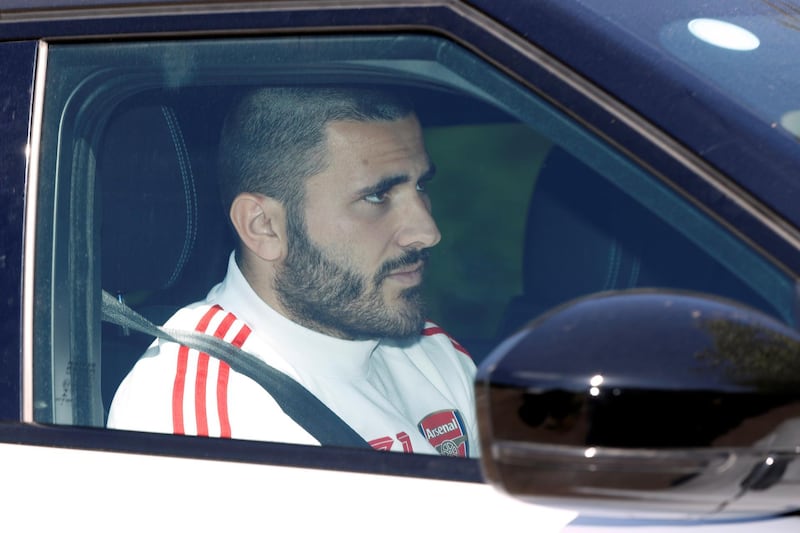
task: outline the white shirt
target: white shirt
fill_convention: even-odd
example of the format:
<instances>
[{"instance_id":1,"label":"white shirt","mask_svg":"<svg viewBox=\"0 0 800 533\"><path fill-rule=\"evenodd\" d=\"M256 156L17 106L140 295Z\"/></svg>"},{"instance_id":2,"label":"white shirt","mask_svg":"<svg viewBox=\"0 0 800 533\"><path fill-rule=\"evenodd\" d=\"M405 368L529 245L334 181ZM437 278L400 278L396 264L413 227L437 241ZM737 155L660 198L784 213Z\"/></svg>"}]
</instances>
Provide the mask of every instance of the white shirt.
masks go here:
<instances>
[{"instance_id":1,"label":"white shirt","mask_svg":"<svg viewBox=\"0 0 800 533\"><path fill-rule=\"evenodd\" d=\"M299 382L321 400L376 449L477 457L479 453L473 393L474 364L463 348L436 325L428 321L419 339L402 342L389 339L352 341L330 337L298 325L271 308L253 291L237 266L232 253L225 279L211 290L205 300L182 308L164 326L168 328L202 331L238 345ZM118 388L109 411L108 428L308 444L319 442L283 412L266 390L249 378L230 369L224 362L159 338L153 342Z\"/></svg>"}]
</instances>

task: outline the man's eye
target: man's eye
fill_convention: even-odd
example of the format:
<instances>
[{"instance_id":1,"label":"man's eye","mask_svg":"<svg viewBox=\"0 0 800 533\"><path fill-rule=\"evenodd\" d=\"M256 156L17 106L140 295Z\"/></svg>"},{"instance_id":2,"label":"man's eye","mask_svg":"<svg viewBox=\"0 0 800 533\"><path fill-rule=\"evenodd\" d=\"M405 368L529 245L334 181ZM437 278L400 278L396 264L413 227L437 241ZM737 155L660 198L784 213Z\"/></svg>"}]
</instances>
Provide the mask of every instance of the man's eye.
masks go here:
<instances>
[{"instance_id":1,"label":"man's eye","mask_svg":"<svg viewBox=\"0 0 800 533\"><path fill-rule=\"evenodd\" d=\"M367 195L363 198L366 202L376 204L381 204L385 202L387 198L387 194L385 191L381 191Z\"/></svg>"},{"instance_id":2,"label":"man's eye","mask_svg":"<svg viewBox=\"0 0 800 533\"><path fill-rule=\"evenodd\" d=\"M433 178L432 174L428 176L425 176L419 180L416 184L416 190L419 192L426 192Z\"/></svg>"}]
</instances>

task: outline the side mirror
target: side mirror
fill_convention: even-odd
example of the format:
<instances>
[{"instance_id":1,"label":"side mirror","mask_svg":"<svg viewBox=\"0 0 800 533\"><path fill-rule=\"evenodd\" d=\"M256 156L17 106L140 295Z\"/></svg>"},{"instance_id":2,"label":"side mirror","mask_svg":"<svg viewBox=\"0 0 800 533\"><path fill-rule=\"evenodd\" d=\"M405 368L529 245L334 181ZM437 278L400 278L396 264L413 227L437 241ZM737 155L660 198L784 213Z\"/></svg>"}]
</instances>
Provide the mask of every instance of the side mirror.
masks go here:
<instances>
[{"instance_id":1,"label":"side mirror","mask_svg":"<svg viewBox=\"0 0 800 533\"><path fill-rule=\"evenodd\" d=\"M703 295L638 290L603 294L574 301L543 315L502 343L479 367L476 392L485 478L501 490L533 502L577 509L587 513L663 518L738 517L782 513L800 508L800 468L795 460L800 453L800 333L765 314L739 304Z\"/></svg>"}]
</instances>

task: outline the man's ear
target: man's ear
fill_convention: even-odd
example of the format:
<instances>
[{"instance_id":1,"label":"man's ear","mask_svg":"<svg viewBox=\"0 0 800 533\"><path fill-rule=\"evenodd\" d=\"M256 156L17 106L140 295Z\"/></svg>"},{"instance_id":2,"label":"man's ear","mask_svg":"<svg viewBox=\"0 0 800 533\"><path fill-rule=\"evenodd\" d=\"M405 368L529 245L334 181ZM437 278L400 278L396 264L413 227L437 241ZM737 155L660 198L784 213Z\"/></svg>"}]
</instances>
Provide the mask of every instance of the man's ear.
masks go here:
<instances>
[{"instance_id":1,"label":"man's ear","mask_svg":"<svg viewBox=\"0 0 800 533\"><path fill-rule=\"evenodd\" d=\"M233 225L243 245L263 260L272 262L282 260L287 255L286 213L282 204L273 198L255 193L240 193L232 202L229 214Z\"/></svg>"}]
</instances>

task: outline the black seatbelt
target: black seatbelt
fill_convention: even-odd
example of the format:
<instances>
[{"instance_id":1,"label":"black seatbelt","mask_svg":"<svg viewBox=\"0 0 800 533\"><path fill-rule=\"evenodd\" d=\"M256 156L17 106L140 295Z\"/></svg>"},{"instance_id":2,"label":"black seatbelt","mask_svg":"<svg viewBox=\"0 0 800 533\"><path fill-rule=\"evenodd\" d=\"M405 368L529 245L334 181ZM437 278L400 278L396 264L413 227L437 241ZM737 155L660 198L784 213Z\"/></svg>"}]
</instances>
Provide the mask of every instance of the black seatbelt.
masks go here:
<instances>
[{"instance_id":1,"label":"black seatbelt","mask_svg":"<svg viewBox=\"0 0 800 533\"><path fill-rule=\"evenodd\" d=\"M207 354L226 363L234 370L254 380L272 396L284 412L315 438L323 445L370 448L369 444L338 416L315 396L296 381L249 353L217 337L193 331L168 329L157 326L123 303L119 301L106 291L102 291L102 320L159 338L180 344Z\"/></svg>"}]
</instances>

